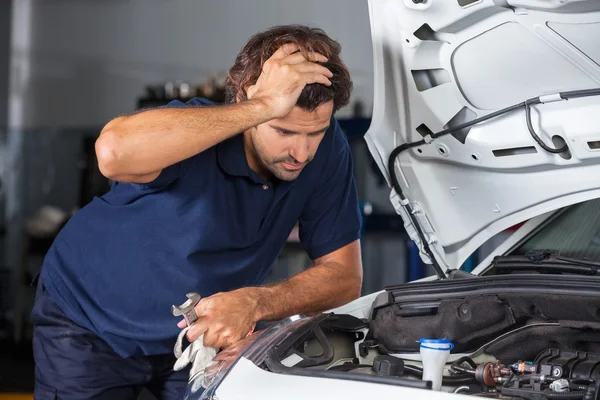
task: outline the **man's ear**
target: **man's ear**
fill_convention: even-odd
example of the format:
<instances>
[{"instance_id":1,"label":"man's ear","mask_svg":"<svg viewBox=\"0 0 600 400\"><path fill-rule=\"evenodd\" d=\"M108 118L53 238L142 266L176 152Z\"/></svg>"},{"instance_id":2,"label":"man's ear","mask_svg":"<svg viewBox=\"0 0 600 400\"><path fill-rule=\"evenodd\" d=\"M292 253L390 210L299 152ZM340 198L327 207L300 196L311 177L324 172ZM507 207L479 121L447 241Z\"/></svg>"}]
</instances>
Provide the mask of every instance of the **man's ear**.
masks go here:
<instances>
[{"instance_id":1,"label":"man's ear","mask_svg":"<svg viewBox=\"0 0 600 400\"><path fill-rule=\"evenodd\" d=\"M238 92L236 96L236 102L238 103L244 100L243 99L243 98L248 99L248 88L243 88L242 91L243 91L242 93Z\"/></svg>"}]
</instances>

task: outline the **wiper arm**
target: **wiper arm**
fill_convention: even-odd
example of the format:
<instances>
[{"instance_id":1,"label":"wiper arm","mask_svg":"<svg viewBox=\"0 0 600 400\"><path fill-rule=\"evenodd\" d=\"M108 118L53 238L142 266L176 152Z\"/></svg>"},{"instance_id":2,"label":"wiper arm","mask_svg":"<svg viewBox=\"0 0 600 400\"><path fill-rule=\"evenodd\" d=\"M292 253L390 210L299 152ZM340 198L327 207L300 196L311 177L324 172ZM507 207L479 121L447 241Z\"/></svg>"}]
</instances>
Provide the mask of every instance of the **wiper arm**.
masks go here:
<instances>
[{"instance_id":1,"label":"wiper arm","mask_svg":"<svg viewBox=\"0 0 600 400\"><path fill-rule=\"evenodd\" d=\"M600 262L595 262L590 260L561 256L558 250L534 250L521 255L498 256L492 261L492 265L499 269L506 271L509 270L529 270L534 269L541 272L557 273L561 272L591 275L600 275Z\"/></svg>"}]
</instances>

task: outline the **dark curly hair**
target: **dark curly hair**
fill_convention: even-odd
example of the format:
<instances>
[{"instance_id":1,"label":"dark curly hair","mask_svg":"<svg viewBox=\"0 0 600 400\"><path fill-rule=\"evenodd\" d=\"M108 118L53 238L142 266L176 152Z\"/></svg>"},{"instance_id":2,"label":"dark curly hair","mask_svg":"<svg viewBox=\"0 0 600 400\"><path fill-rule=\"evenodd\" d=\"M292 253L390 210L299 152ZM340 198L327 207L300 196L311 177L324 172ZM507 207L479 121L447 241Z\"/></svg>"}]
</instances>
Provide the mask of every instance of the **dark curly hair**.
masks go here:
<instances>
[{"instance_id":1,"label":"dark curly hair","mask_svg":"<svg viewBox=\"0 0 600 400\"><path fill-rule=\"evenodd\" d=\"M302 25L281 25L269 28L252 36L237 57L233 66L230 68L226 82L226 103L234 103L238 97L242 100L246 100L246 89L258 80L264 63L269 59L278 48L287 43L297 44L302 53L316 52L326 57L328 61L320 64L325 66L332 72L333 76L330 80L332 85L328 86L318 83L307 85L303 90L297 102L297 106L308 111L312 111L322 104L334 100L334 112L348 104L353 85L348 69L340 57L341 45L336 41L330 38L323 30Z\"/></svg>"}]
</instances>

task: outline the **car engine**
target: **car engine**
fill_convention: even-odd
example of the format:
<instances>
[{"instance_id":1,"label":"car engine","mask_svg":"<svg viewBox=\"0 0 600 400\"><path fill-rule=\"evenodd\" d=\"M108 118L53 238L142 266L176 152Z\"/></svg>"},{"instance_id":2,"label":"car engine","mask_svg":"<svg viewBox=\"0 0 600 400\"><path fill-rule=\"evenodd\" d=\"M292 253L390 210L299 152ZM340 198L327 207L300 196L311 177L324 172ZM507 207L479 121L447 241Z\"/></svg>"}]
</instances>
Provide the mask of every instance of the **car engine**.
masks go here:
<instances>
[{"instance_id":1,"label":"car engine","mask_svg":"<svg viewBox=\"0 0 600 400\"><path fill-rule=\"evenodd\" d=\"M504 399L573 399L595 400L600 384L600 354L553 349L549 349L539 354L534 361L518 361L508 366L498 361L476 364L470 357L462 357L450 365L448 374L443 377L443 385L448 388L455 387L453 393L462 393L482 397ZM349 372L383 376L390 376L421 379L423 369L405 363L403 359L388 355L380 355L375 357L373 365L359 365L348 363L332 368Z\"/></svg>"},{"instance_id":2,"label":"car engine","mask_svg":"<svg viewBox=\"0 0 600 400\"><path fill-rule=\"evenodd\" d=\"M452 340L453 348L442 370L441 391L479 397L502 399L569 399L600 400L600 282L600 277L550 276L521 277L517 278L501 276L431 282L392 287L377 296L367 317L332 313L322 315L296 331L269 352L264 367L273 372L361 381L432 390L432 382L423 379L424 374L419 342L423 337Z\"/></svg>"},{"instance_id":3,"label":"car engine","mask_svg":"<svg viewBox=\"0 0 600 400\"><path fill-rule=\"evenodd\" d=\"M600 398L600 353L552 348L540 352L533 360L498 360L478 362L468 356L462 356L447 365L442 378L442 391L466 394L479 397L502 399L562 399L595 400ZM287 343L291 346L279 347L277 355L273 354L269 367L275 370L273 358L283 362L295 357L299 360L292 369L311 369L337 373L358 374L387 379L392 383L395 379L400 386L412 382L422 383L423 367L414 354L382 354L369 347L369 342L364 340L365 322L350 316L332 314ZM489 354L477 358L494 359ZM352 348L358 349L358 357L354 356Z\"/></svg>"}]
</instances>

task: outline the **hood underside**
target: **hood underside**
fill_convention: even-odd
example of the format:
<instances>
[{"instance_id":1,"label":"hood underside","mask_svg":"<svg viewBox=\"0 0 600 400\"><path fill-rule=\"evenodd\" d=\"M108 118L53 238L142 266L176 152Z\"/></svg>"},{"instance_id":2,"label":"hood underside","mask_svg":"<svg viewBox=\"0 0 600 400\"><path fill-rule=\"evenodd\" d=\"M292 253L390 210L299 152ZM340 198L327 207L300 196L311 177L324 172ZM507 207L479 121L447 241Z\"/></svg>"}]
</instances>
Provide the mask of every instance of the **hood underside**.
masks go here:
<instances>
[{"instance_id":1,"label":"hood underside","mask_svg":"<svg viewBox=\"0 0 600 400\"><path fill-rule=\"evenodd\" d=\"M532 217L600 196L600 10L600 1L590 0L369 0L369 7L373 46L375 90L372 122L366 136L369 149L391 186L395 186L388 165L389 156L399 145L405 147L393 160L399 190L392 190L390 198L397 212L402 215L408 233L419 247L424 262L438 264L442 269L457 268L481 245L500 232ZM486 120L464 127L460 126L488 116ZM515 106L497 115L499 110Z\"/></svg>"}]
</instances>

